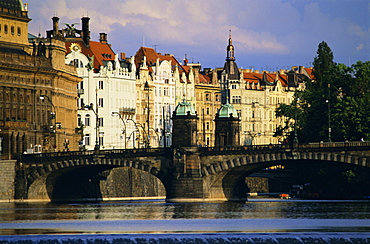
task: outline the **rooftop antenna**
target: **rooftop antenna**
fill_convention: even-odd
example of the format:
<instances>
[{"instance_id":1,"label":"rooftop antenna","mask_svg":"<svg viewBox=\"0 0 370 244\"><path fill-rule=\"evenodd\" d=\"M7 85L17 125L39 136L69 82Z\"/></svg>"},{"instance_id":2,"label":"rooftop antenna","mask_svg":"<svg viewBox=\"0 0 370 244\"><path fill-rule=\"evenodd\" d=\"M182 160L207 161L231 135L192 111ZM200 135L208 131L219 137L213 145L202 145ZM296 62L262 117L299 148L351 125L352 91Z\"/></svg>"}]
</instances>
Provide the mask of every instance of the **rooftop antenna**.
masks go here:
<instances>
[{"instance_id":1,"label":"rooftop antenna","mask_svg":"<svg viewBox=\"0 0 370 244\"><path fill-rule=\"evenodd\" d=\"M142 39L142 47L146 46L145 45L145 36L143 34Z\"/></svg>"},{"instance_id":2,"label":"rooftop antenna","mask_svg":"<svg viewBox=\"0 0 370 244\"><path fill-rule=\"evenodd\" d=\"M156 51L156 47L160 45L154 44L156 45L151 45L153 46L155 51Z\"/></svg>"},{"instance_id":3,"label":"rooftop antenna","mask_svg":"<svg viewBox=\"0 0 370 244\"><path fill-rule=\"evenodd\" d=\"M40 39L41 35L41 25L39 25L39 31L38 36Z\"/></svg>"}]
</instances>

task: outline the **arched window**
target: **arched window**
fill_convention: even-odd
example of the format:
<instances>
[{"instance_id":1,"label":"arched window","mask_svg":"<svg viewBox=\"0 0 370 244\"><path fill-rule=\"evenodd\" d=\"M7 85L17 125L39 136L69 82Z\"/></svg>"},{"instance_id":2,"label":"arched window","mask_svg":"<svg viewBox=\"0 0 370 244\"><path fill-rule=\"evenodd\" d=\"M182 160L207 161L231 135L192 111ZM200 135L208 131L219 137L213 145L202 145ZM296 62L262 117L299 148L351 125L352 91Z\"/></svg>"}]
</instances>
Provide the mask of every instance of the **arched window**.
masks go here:
<instances>
[{"instance_id":1,"label":"arched window","mask_svg":"<svg viewBox=\"0 0 370 244\"><path fill-rule=\"evenodd\" d=\"M7 34L8 34L8 25L5 24L4 27L4 33Z\"/></svg>"},{"instance_id":2,"label":"arched window","mask_svg":"<svg viewBox=\"0 0 370 244\"><path fill-rule=\"evenodd\" d=\"M15 33L15 27L13 26L11 26L11 35L14 35Z\"/></svg>"},{"instance_id":3,"label":"arched window","mask_svg":"<svg viewBox=\"0 0 370 244\"><path fill-rule=\"evenodd\" d=\"M20 36L21 34L21 27L17 27L17 35Z\"/></svg>"}]
</instances>

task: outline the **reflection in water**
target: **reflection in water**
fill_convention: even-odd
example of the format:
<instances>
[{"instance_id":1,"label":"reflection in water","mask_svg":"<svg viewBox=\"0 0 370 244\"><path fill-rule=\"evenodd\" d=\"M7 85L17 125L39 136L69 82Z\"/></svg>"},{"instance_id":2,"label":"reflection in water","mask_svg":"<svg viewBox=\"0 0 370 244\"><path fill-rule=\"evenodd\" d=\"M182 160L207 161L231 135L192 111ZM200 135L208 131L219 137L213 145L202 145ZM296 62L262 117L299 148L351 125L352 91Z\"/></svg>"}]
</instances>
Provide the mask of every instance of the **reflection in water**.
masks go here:
<instances>
[{"instance_id":1,"label":"reflection in water","mask_svg":"<svg viewBox=\"0 0 370 244\"><path fill-rule=\"evenodd\" d=\"M361 232L370 230L370 206L369 201L331 201L255 200L244 203L234 202L200 203L167 203L163 201L153 201L147 202L143 201L59 204L51 203L0 203L0 234L6 235L29 234L73 233L136 233L142 231L149 233L156 232L161 233L174 231L175 232L181 231L196 232L203 228L203 231L218 232L249 232L262 231L266 232L297 231L302 229L314 231L320 230L353 231Z\"/></svg>"},{"instance_id":2,"label":"reflection in water","mask_svg":"<svg viewBox=\"0 0 370 244\"><path fill-rule=\"evenodd\" d=\"M141 202L111 202L67 204L43 203L0 203L0 221L5 222L32 220L96 220L139 219L231 219L241 219L266 218L270 219L285 218L335 219L370 219L370 208L369 201L288 201L250 201L245 203L235 202L203 203L167 203L163 201Z\"/></svg>"}]
</instances>

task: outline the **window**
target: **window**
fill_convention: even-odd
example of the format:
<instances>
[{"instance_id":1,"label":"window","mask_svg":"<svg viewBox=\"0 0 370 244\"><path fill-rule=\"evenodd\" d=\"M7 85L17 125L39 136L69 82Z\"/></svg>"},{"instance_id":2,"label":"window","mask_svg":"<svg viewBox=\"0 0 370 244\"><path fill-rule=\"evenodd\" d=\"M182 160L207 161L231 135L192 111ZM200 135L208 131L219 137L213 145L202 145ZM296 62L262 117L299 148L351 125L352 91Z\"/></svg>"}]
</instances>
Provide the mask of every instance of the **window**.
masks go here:
<instances>
[{"instance_id":1,"label":"window","mask_svg":"<svg viewBox=\"0 0 370 244\"><path fill-rule=\"evenodd\" d=\"M169 89L170 88L166 87L164 89L164 96L169 96Z\"/></svg>"},{"instance_id":2,"label":"window","mask_svg":"<svg viewBox=\"0 0 370 244\"><path fill-rule=\"evenodd\" d=\"M241 103L241 96L232 96L232 103Z\"/></svg>"},{"instance_id":3,"label":"window","mask_svg":"<svg viewBox=\"0 0 370 244\"><path fill-rule=\"evenodd\" d=\"M103 127L104 126L103 119L101 116L99 119L98 117L98 123L99 127Z\"/></svg>"},{"instance_id":4,"label":"window","mask_svg":"<svg viewBox=\"0 0 370 244\"><path fill-rule=\"evenodd\" d=\"M210 125L209 122L206 122L206 130L209 130L210 129Z\"/></svg>"},{"instance_id":5,"label":"window","mask_svg":"<svg viewBox=\"0 0 370 244\"><path fill-rule=\"evenodd\" d=\"M100 136L99 139L99 145L102 146L104 145L104 137Z\"/></svg>"},{"instance_id":6,"label":"window","mask_svg":"<svg viewBox=\"0 0 370 244\"><path fill-rule=\"evenodd\" d=\"M237 89L237 85L235 84L234 83L231 87L231 89Z\"/></svg>"},{"instance_id":7,"label":"window","mask_svg":"<svg viewBox=\"0 0 370 244\"><path fill-rule=\"evenodd\" d=\"M206 108L206 114L209 115L210 113L210 109L208 108Z\"/></svg>"},{"instance_id":8,"label":"window","mask_svg":"<svg viewBox=\"0 0 370 244\"><path fill-rule=\"evenodd\" d=\"M81 116L82 115L78 114L78 126L81 126L82 121L81 120Z\"/></svg>"},{"instance_id":9,"label":"window","mask_svg":"<svg viewBox=\"0 0 370 244\"><path fill-rule=\"evenodd\" d=\"M4 33L7 34L8 34L8 25L4 25Z\"/></svg>"},{"instance_id":10,"label":"window","mask_svg":"<svg viewBox=\"0 0 370 244\"><path fill-rule=\"evenodd\" d=\"M15 33L15 27L13 26L11 26L11 35L14 35Z\"/></svg>"},{"instance_id":11,"label":"window","mask_svg":"<svg viewBox=\"0 0 370 244\"><path fill-rule=\"evenodd\" d=\"M99 90L100 88L102 91L103 87L103 82L101 79L98 83Z\"/></svg>"},{"instance_id":12,"label":"window","mask_svg":"<svg viewBox=\"0 0 370 244\"><path fill-rule=\"evenodd\" d=\"M90 126L90 116L88 113L85 117L85 126Z\"/></svg>"},{"instance_id":13,"label":"window","mask_svg":"<svg viewBox=\"0 0 370 244\"><path fill-rule=\"evenodd\" d=\"M90 145L90 134L85 134L84 139L84 144L86 145Z\"/></svg>"},{"instance_id":14,"label":"window","mask_svg":"<svg viewBox=\"0 0 370 244\"><path fill-rule=\"evenodd\" d=\"M21 28L19 26L17 29L17 35L20 36L21 34Z\"/></svg>"},{"instance_id":15,"label":"window","mask_svg":"<svg viewBox=\"0 0 370 244\"><path fill-rule=\"evenodd\" d=\"M220 95L216 94L215 98L216 102L220 102Z\"/></svg>"},{"instance_id":16,"label":"window","mask_svg":"<svg viewBox=\"0 0 370 244\"><path fill-rule=\"evenodd\" d=\"M205 99L206 101L210 101L210 94L205 94Z\"/></svg>"},{"instance_id":17,"label":"window","mask_svg":"<svg viewBox=\"0 0 370 244\"><path fill-rule=\"evenodd\" d=\"M103 105L103 98L99 98L98 102L98 106L101 107L103 107L104 103Z\"/></svg>"}]
</instances>

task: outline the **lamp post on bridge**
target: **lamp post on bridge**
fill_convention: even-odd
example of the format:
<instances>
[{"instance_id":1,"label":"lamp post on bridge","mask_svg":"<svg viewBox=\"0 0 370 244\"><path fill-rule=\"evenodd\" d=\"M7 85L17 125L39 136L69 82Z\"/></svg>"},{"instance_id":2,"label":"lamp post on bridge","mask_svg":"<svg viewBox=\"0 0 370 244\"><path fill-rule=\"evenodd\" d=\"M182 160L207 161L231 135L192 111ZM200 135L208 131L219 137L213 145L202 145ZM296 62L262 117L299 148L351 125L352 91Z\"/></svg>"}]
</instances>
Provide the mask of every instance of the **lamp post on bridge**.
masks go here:
<instances>
[{"instance_id":1,"label":"lamp post on bridge","mask_svg":"<svg viewBox=\"0 0 370 244\"><path fill-rule=\"evenodd\" d=\"M122 116L119 112L112 112L112 116L117 115L118 115L124 126L124 130L123 130L122 134L124 134L124 149L128 148L127 147L126 140L126 124Z\"/></svg>"},{"instance_id":2,"label":"lamp post on bridge","mask_svg":"<svg viewBox=\"0 0 370 244\"><path fill-rule=\"evenodd\" d=\"M55 151L57 144L56 127L56 111L55 106L52 101L50 97L42 94L43 95L40 95L39 99L43 101L44 101L46 97L52 106L53 110L54 111L50 112L50 117L48 118L52 121L52 125L50 127L49 132L53 133L54 135L54 144L52 146L54 149ZM53 130L50 130L51 129Z\"/></svg>"},{"instance_id":3,"label":"lamp post on bridge","mask_svg":"<svg viewBox=\"0 0 370 244\"><path fill-rule=\"evenodd\" d=\"M95 143L94 150L96 150L96 151L100 149L99 138L99 122L98 109L98 105L96 105L96 110L94 110L93 105L93 103L90 103L90 105L86 105L83 107L87 110L92 110L96 117L96 126L95 130L96 134L96 138Z\"/></svg>"},{"instance_id":4,"label":"lamp post on bridge","mask_svg":"<svg viewBox=\"0 0 370 244\"><path fill-rule=\"evenodd\" d=\"M135 126L137 131L138 131L139 135L139 139L140 137L140 132L139 127L141 128L144 134L143 139L144 137L144 142L147 143L145 140L145 136L146 132L144 128L140 123L136 123L133 119L128 119L125 121L131 121L133 122ZM139 140L138 143L138 148L140 148L139 144Z\"/></svg>"},{"instance_id":5,"label":"lamp post on bridge","mask_svg":"<svg viewBox=\"0 0 370 244\"><path fill-rule=\"evenodd\" d=\"M294 129L294 134L293 147L297 147L299 142L298 140L297 127L297 114L298 106L299 98L296 98L295 114Z\"/></svg>"},{"instance_id":6,"label":"lamp post on bridge","mask_svg":"<svg viewBox=\"0 0 370 244\"><path fill-rule=\"evenodd\" d=\"M148 92L147 93L147 122L146 120L147 124L147 148L150 148L150 136L149 132L150 128L149 124L150 122L150 106L149 108L150 102L149 104L150 100L150 88L148 82L149 81L146 81L144 87L144 91Z\"/></svg>"}]
</instances>

